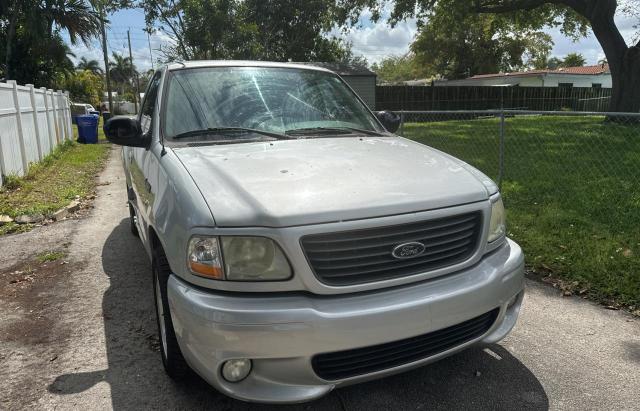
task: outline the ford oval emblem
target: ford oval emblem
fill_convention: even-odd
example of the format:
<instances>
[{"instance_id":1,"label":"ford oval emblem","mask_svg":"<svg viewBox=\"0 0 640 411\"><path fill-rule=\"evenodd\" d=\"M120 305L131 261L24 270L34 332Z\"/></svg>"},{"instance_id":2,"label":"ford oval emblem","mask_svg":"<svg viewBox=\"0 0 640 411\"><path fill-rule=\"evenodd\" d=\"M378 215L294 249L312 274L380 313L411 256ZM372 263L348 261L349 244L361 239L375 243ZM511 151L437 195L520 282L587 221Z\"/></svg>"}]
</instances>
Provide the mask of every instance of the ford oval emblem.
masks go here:
<instances>
[{"instance_id":1,"label":"ford oval emblem","mask_svg":"<svg viewBox=\"0 0 640 411\"><path fill-rule=\"evenodd\" d=\"M419 242L407 242L409 243L404 243L397 246L393 249L392 254L396 259L407 259L416 257L424 253L425 249L426 249L425 245Z\"/></svg>"}]
</instances>

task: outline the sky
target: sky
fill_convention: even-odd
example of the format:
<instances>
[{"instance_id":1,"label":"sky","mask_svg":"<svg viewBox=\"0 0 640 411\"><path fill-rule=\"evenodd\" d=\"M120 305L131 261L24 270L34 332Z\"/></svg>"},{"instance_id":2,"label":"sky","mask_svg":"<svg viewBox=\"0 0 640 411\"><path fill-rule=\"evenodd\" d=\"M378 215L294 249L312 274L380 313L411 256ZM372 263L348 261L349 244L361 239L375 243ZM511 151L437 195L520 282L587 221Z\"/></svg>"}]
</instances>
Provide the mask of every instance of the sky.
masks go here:
<instances>
[{"instance_id":1,"label":"sky","mask_svg":"<svg viewBox=\"0 0 640 411\"><path fill-rule=\"evenodd\" d=\"M387 56L406 54L417 30L415 19L404 21L392 28L384 22L384 18L377 23L371 22L369 12L365 11L357 27L349 29L345 34L336 29L329 34L340 36L351 43L355 54L363 54L370 64L378 62ZM152 55L155 62L159 55L158 49L169 41L168 35L158 31L149 36L143 31L145 24L143 11L140 9L122 10L108 17L111 22L107 34L109 51L128 56L127 31L130 29L133 60L140 72L152 68ZM587 64L595 64L605 56L593 34L574 43L555 29L548 29L547 32L552 35L555 45L552 51L552 55L560 58L572 52L582 53L587 60ZM96 40L88 47L81 43L70 46L77 60L81 57L103 61L100 42ZM629 45L635 34L634 23L631 19L618 16L616 21Z\"/></svg>"}]
</instances>

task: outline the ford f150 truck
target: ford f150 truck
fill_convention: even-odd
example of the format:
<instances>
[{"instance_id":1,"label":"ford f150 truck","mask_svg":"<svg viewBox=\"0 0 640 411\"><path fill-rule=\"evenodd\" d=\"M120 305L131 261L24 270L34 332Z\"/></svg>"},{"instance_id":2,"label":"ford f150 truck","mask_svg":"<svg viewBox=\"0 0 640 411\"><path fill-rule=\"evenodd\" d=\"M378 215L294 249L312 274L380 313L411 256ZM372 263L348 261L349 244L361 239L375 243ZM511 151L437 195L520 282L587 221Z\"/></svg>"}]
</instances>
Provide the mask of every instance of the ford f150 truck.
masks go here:
<instances>
[{"instance_id":1,"label":"ford f150 truck","mask_svg":"<svg viewBox=\"0 0 640 411\"><path fill-rule=\"evenodd\" d=\"M496 343L514 327L523 298L523 253L518 245L506 237L504 208L497 185L475 168L442 152L395 135L400 118L390 112L372 113L339 76L323 68L284 63L205 61L170 64L153 74L137 117L114 117L103 126L109 141L122 145L132 232L140 237L151 260L162 362L169 376L179 379L192 369L222 393L247 401L282 403L313 400L337 387L391 375L430 363L476 344Z\"/></svg>"}]
</instances>

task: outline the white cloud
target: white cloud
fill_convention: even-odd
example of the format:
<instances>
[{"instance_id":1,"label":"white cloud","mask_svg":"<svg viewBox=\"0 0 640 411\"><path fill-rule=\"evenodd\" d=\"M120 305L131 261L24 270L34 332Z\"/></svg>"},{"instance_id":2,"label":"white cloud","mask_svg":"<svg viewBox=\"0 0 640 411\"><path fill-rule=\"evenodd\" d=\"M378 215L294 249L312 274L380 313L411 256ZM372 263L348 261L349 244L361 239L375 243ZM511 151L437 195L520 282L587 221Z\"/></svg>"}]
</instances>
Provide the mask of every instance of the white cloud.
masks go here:
<instances>
[{"instance_id":1,"label":"white cloud","mask_svg":"<svg viewBox=\"0 0 640 411\"><path fill-rule=\"evenodd\" d=\"M393 55L401 55L407 53L417 31L416 24L416 19L410 19L400 22L393 28L386 23L391 10L387 8L378 22L374 24L370 22L371 14L370 10L364 10L357 26L350 28L345 32L335 29L330 33L351 43L354 54L360 54L366 57L369 63L373 63L378 62L385 57Z\"/></svg>"}]
</instances>

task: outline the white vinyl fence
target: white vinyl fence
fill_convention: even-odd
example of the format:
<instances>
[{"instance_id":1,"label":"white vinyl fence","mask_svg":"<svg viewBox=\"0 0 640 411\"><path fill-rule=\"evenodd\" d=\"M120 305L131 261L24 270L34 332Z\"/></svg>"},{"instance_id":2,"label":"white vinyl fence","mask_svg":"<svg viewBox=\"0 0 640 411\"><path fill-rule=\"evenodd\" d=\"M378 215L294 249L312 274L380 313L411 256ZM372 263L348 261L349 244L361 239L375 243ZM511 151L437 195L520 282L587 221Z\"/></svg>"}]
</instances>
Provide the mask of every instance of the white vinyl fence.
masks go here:
<instances>
[{"instance_id":1,"label":"white vinyl fence","mask_svg":"<svg viewBox=\"0 0 640 411\"><path fill-rule=\"evenodd\" d=\"M10 80L5 83L0 83L0 187L3 183L5 176L12 175L22 176L27 173L30 164L40 161L58 145L66 140L71 140L73 135L68 93L44 88L37 89L32 85L21 86Z\"/></svg>"}]
</instances>

